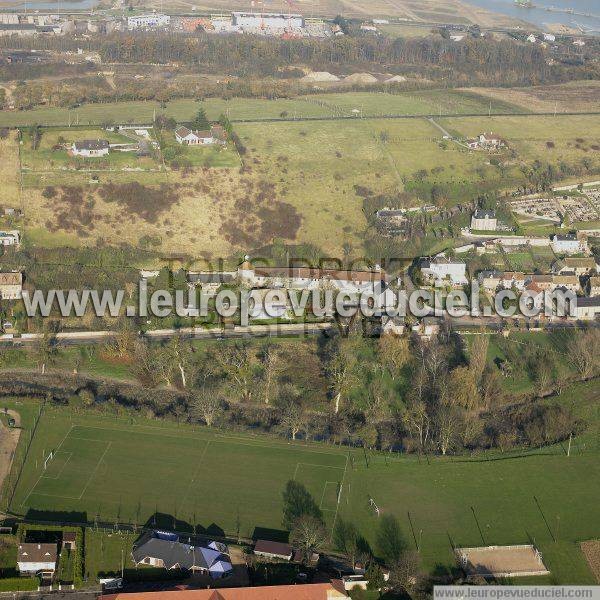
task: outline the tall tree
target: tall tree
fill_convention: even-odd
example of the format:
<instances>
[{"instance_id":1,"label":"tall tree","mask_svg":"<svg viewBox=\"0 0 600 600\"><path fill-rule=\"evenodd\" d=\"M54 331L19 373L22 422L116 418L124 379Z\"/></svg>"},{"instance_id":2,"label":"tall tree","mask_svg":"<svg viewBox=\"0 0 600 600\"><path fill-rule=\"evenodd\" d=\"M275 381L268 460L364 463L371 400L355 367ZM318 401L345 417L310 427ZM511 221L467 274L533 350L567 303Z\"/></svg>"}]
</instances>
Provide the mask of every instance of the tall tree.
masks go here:
<instances>
[{"instance_id":1,"label":"tall tree","mask_svg":"<svg viewBox=\"0 0 600 600\"><path fill-rule=\"evenodd\" d=\"M311 515L305 514L298 518L294 523L291 533L290 538L293 545L299 548L302 553L305 562L309 564L312 554L322 548L326 542L327 538L327 533L321 519Z\"/></svg>"},{"instance_id":2,"label":"tall tree","mask_svg":"<svg viewBox=\"0 0 600 600\"><path fill-rule=\"evenodd\" d=\"M195 130L210 130L210 122L209 122L204 109L200 108L197 113L192 123L192 128Z\"/></svg>"}]
</instances>

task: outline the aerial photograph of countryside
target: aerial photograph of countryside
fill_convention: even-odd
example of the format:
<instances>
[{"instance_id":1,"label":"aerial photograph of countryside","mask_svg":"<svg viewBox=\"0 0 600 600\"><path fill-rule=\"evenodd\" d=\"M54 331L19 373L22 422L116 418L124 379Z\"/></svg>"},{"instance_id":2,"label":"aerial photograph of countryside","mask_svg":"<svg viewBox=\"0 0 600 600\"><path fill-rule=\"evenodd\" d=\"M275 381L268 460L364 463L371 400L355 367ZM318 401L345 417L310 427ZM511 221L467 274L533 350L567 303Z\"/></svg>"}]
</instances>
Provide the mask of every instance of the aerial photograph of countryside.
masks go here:
<instances>
[{"instance_id":1,"label":"aerial photograph of countryside","mask_svg":"<svg viewBox=\"0 0 600 600\"><path fill-rule=\"evenodd\" d=\"M600 600L600 0L0 0L0 600L500 600L507 599Z\"/></svg>"}]
</instances>

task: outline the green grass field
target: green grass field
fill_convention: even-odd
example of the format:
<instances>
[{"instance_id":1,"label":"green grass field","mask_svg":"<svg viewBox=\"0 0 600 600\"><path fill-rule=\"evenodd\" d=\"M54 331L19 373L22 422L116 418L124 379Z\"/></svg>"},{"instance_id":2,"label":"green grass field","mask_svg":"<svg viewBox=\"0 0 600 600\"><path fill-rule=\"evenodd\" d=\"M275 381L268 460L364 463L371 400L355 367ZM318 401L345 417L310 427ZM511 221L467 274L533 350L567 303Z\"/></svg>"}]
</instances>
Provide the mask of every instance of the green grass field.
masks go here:
<instances>
[{"instance_id":1,"label":"green grass field","mask_svg":"<svg viewBox=\"0 0 600 600\"><path fill-rule=\"evenodd\" d=\"M352 115L352 109L362 110L364 116L387 114L410 115L439 114L476 114L487 115L491 108L491 113L507 113L524 110L502 100L491 99L464 91L426 90L394 94L370 92L354 92L303 96L291 99L282 98L273 100L244 98L225 100L218 98L208 98L201 102L191 99L174 100L163 107L156 101L134 101L105 104L86 104L74 109L47 107L41 107L24 111L4 111L0 113L0 126L51 125L77 124L81 125L100 124L112 121L119 123L150 123L154 115L163 113L180 121L190 121L202 106L210 119L217 120L220 114L226 114L233 120L276 118L290 118L323 117L338 115Z\"/></svg>"},{"instance_id":2,"label":"green grass field","mask_svg":"<svg viewBox=\"0 0 600 600\"><path fill-rule=\"evenodd\" d=\"M70 413L61 409L49 409L42 417L10 509L16 513L94 521L95 516L109 522L153 523L153 514L161 515L156 525L179 528L200 526L210 531L235 533L238 521L242 536L251 536L255 527L281 528L281 492L287 480L295 478L305 484L323 510L329 528L337 515L352 520L372 543L378 519L368 500L373 497L381 512L397 515L410 548L419 545L425 566L430 570L448 569L453 565L452 546L536 543L552 573L547 581L589 583L593 580L575 543L600 536L600 508L595 500L600 492L600 467L598 463L598 395L593 382L564 392L559 401L572 403L581 415L595 424L575 440L570 458L561 444L528 452L486 453L470 456L419 458L369 452L368 467L362 450L340 449L319 444L287 443L273 438L223 432L141 419ZM44 472L41 458L54 448L55 456ZM94 570L102 568L102 547L95 549Z\"/></svg>"},{"instance_id":3,"label":"green grass field","mask_svg":"<svg viewBox=\"0 0 600 600\"><path fill-rule=\"evenodd\" d=\"M132 144L135 140L117 132L107 131L101 128L83 127L63 128L42 128L40 141L37 148L33 149L31 132L25 130L22 134L21 155L21 167L23 187L41 187L49 185L84 185L90 183L90 171L99 178L103 171L110 175L110 180L114 183L120 183L129 180L150 183L162 183L165 179L164 174L160 172L161 166L152 156L137 156L136 151L124 152L112 149L107 156L86 158L71 155L68 149L73 142L88 139L107 139L109 143Z\"/></svg>"}]
</instances>

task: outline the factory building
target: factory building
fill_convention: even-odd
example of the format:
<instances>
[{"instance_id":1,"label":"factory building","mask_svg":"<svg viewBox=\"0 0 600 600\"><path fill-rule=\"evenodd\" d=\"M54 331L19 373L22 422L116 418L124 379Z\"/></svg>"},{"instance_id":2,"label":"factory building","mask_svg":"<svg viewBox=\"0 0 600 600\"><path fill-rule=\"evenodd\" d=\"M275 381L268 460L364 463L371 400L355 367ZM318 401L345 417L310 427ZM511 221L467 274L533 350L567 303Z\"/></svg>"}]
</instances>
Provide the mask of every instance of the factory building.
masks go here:
<instances>
[{"instance_id":1,"label":"factory building","mask_svg":"<svg viewBox=\"0 0 600 600\"><path fill-rule=\"evenodd\" d=\"M297 14L269 13L256 13L234 12L232 16L232 25L244 29L279 29L283 30L287 28L299 29L305 26L304 16Z\"/></svg>"}]
</instances>

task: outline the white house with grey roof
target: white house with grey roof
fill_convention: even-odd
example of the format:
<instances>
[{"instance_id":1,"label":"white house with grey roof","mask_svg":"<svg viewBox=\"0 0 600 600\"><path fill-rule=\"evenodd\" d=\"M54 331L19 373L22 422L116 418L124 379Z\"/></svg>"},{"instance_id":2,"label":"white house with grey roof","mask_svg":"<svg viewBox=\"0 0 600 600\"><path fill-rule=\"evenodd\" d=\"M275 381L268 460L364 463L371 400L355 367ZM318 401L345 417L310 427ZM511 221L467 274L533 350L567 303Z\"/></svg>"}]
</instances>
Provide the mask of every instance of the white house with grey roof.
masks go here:
<instances>
[{"instance_id":1,"label":"white house with grey roof","mask_svg":"<svg viewBox=\"0 0 600 600\"><path fill-rule=\"evenodd\" d=\"M494 210L477 209L473 214L471 218L471 229L478 231L495 231L497 228L497 218Z\"/></svg>"},{"instance_id":2,"label":"white house with grey roof","mask_svg":"<svg viewBox=\"0 0 600 600\"><path fill-rule=\"evenodd\" d=\"M551 246L556 254L573 254L582 253L587 251L587 242L583 239L579 239L575 233L571 233L563 235L556 234L552 237Z\"/></svg>"},{"instance_id":3,"label":"white house with grey roof","mask_svg":"<svg viewBox=\"0 0 600 600\"><path fill-rule=\"evenodd\" d=\"M100 157L108 155L110 146L108 141L103 139L88 139L86 140L76 141L72 143L71 150L72 154L76 156L89 157Z\"/></svg>"}]
</instances>

